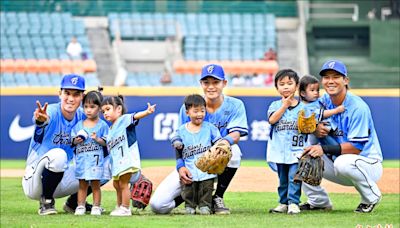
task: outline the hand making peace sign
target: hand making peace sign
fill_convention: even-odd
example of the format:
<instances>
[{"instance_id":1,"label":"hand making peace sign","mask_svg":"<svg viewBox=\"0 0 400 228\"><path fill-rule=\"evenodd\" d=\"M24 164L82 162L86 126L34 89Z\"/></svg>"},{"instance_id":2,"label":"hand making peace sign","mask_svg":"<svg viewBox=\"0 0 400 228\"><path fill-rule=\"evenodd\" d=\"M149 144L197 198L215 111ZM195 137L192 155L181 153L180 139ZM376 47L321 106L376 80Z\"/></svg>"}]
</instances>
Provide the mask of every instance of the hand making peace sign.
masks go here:
<instances>
[{"instance_id":1,"label":"hand making peace sign","mask_svg":"<svg viewBox=\"0 0 400 228\"><path fill-rule=\"evenodd\" d=\"M43 123L47 121L48 120L48 116L46 111L47 109L48 104L47 101L43 107L42 106L41 104L37 99L36 103L38 108L35 109L34 113L34 117L35 121L41 122Z\"/></svg>"}]
</instances>

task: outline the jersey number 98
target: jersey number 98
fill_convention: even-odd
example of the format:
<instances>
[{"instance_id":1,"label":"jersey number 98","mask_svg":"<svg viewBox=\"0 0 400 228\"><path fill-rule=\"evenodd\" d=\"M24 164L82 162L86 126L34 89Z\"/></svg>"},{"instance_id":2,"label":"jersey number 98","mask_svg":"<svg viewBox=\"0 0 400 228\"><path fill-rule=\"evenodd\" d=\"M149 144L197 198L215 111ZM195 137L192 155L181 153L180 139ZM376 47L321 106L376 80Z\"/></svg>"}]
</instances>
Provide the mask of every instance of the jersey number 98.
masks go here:
<instances>
[{"instance_id":1,"label":"jersey number 98","mask_svg":"<svg viewBox=\"0 0 400 228\"><path fill-rule=\"evenodd\" d=\"M303 147L304 145L304 136L302 135L294 135L292 139L292 146L294 146Z\"/></svg>"}]
</instances>

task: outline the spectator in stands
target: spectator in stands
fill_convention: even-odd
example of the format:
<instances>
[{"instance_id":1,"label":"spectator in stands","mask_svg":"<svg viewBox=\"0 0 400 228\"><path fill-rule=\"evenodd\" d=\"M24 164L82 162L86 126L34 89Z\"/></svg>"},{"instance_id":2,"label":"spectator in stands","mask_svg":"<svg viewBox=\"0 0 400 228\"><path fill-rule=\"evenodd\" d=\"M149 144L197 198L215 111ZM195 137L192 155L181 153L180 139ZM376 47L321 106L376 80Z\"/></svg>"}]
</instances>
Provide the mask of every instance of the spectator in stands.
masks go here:
<instances>
[{"instance_id":1,"label":"spectator in stands","mask_svg":"<svg viewBox=\"0 0 400 228\"><path fill-rule=\"evenodd\" d=\"M73 59L82 59L84 54L83 51L81 44L78 42L76 37L74 35L71 39L70 43L67 46L67 47L66 51L69 56Z\"/></svg>"},{"instance_id":2,"label":"spectator in stands","mask_svg":"<svg viewBox=\"0 0 400 228\"><path fill-rule=\"evenodd\" d=\"M247 74L245 75L244 76L244 80L246 88L247 87L251 87L252 85L252 75Z\"/></svg>"},{"instance_id":3,"label":"spectator in stands","mask_svg":"<svg viewBox=\"0 0 400 228\"><path fill-rule=\"evenodd\" d=\"M277 55L275 51L271 48L269 48L268 51L267 50L264 54L264 60L268 61L269 60L277 60Z\"/></svg>"},{"instance_id":4,"label":"spectator in stands","mask_svg":"<svg viewBox=\"0 0 400 228\"><path fill-rule=\"evenodd\" d=\"M243 86L245 84L245 80L244 77L243 77L238 74L236 74L232 76L231 81L232 85L235 86Z\"/></svg>"},{"instance_id":5,"label":"spectator in stands","mask_svg":"<svg viewBox=\"0 0 400 228\"><path fill-rule=\"evenodd\" d=\"M251 79L251 82L252 86L259 87L263 86L264 82L264 76L265 75L261 74L254 73Z\"/></svg>"},{"instance_id":6,"label":"spectator in stands","mask_svg":"<svg viewBox=\"0 0 400 228\"><path fill-rule=\"evenodd\" d=\"M164 71L164 72L161 78L160 79L161 84L166 85L164 84L168 84L172 82L171 74L167 71Z\"/></svg>"},{"instance_id":7,"label":"spectator in stands","mask_svg":"<svg viewBox=\"0 0 400 228\"><path fill-rule=\"evenodd\" d=\"M164 85L172 82L172 78L171 76L173 73L172 66L170 57L167 57L164 62L164 72L161 78L160 79L160 83Z\"/></svg>"}]
</instances>

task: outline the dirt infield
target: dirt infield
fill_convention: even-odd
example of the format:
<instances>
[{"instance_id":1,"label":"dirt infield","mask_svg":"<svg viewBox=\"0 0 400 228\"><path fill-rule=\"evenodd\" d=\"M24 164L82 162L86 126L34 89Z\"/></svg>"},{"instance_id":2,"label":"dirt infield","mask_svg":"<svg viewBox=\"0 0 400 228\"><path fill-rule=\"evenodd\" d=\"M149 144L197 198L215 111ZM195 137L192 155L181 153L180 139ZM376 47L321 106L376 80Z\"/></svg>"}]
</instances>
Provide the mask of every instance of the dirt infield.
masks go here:
<instances>
[{"instance_id":1,"label":"dirt infield","mask_svg":"<svg viewBox=\"0 0 400 228\"><path fill-rule=\"evenodd\" d=\"M278 185L278 175L266 167L241 167L238 171L229 188L228 191L243 192L276 192ZM383 193L400 193L400 187L398 183L400 182L400 168L385 168L382 177L378 183L380 188ZM152 180L156 188L161 181L175 168L173 167L152 167L143 169L143 174L147 177ZM343 193L357 193L356 189L353 187L346 187L324 180L323 179L322 185L326 188L328 192ZM18 169L1 169L1 177L22 177L24 174L24 170ZM104 185L105 190L113 190L112 182L109 182L105 187Z\"/></svg>"}]
</instances>

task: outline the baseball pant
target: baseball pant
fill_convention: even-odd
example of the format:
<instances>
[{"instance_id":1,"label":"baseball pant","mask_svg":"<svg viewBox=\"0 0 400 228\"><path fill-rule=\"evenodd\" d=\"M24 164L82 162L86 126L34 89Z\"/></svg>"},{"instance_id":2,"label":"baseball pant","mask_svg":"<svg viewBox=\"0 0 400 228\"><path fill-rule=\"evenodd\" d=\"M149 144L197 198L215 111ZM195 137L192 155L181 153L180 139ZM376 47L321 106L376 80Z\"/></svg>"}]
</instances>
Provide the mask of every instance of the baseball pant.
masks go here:
<instances>
[{"instance_id":1,"label":"baseball pant","mask_svg":"<svg viewBox=\"0 0 400 228\"><path fill-rule=\"evenodd\" d=\"M328 180L335 183L346 186L354 186L361 195L361 203L369 204L373 204L378 202L381 196L381 193L376 183L382 175L383 170L381 162L377 160L353 154L345 154L336 158L334 162L325 155L323 155L324 165L324 170L323 177ZM323 187L319 186L312 186L303 182L303 192L307 195L309 204L316 207L325 207L332 206L332 204L327 193Z\"/></svg>"},{"instance_id":2,"label":"baseball pant","mask_svg":"<svg viewBox=\"0 0 400 228\"><path fill-rule=\"evenodd\" d=\"M174 169L160 184L155 191L152 196L150 202L150 206L153 212L157 214L165 214L169 213L176 207L174 199L179 196L180 196L182 191L182 187L180 182L179 175L176 169ZM228 167L235 168L239 168L241 159L241 152L239 146L235 143L232 147L232 156L230 162L228 163Z\"/></svg>"},{"instance_id":3,"label":"baseball pant","mask_svg":"<svg viewBox=\"0 0 400 228\"><path fill-rule=\"evenodd\" d=\"M59 148L55 148L50 150L45 154L41 157L35 157L35 153L27 160L32 162L26 166L24 178L23 176L22 180L22 184L25 195L30 198L35 200L39 200L42 194L42 173L45 168L53 172L64 172L63 178L57 187L53 195L55 199L56 198L61 198L72 194L78 192L79 182L75 177L75 164L73 163L68 164L67 155L65 151Z\"/></svg>"}]
</instances>

